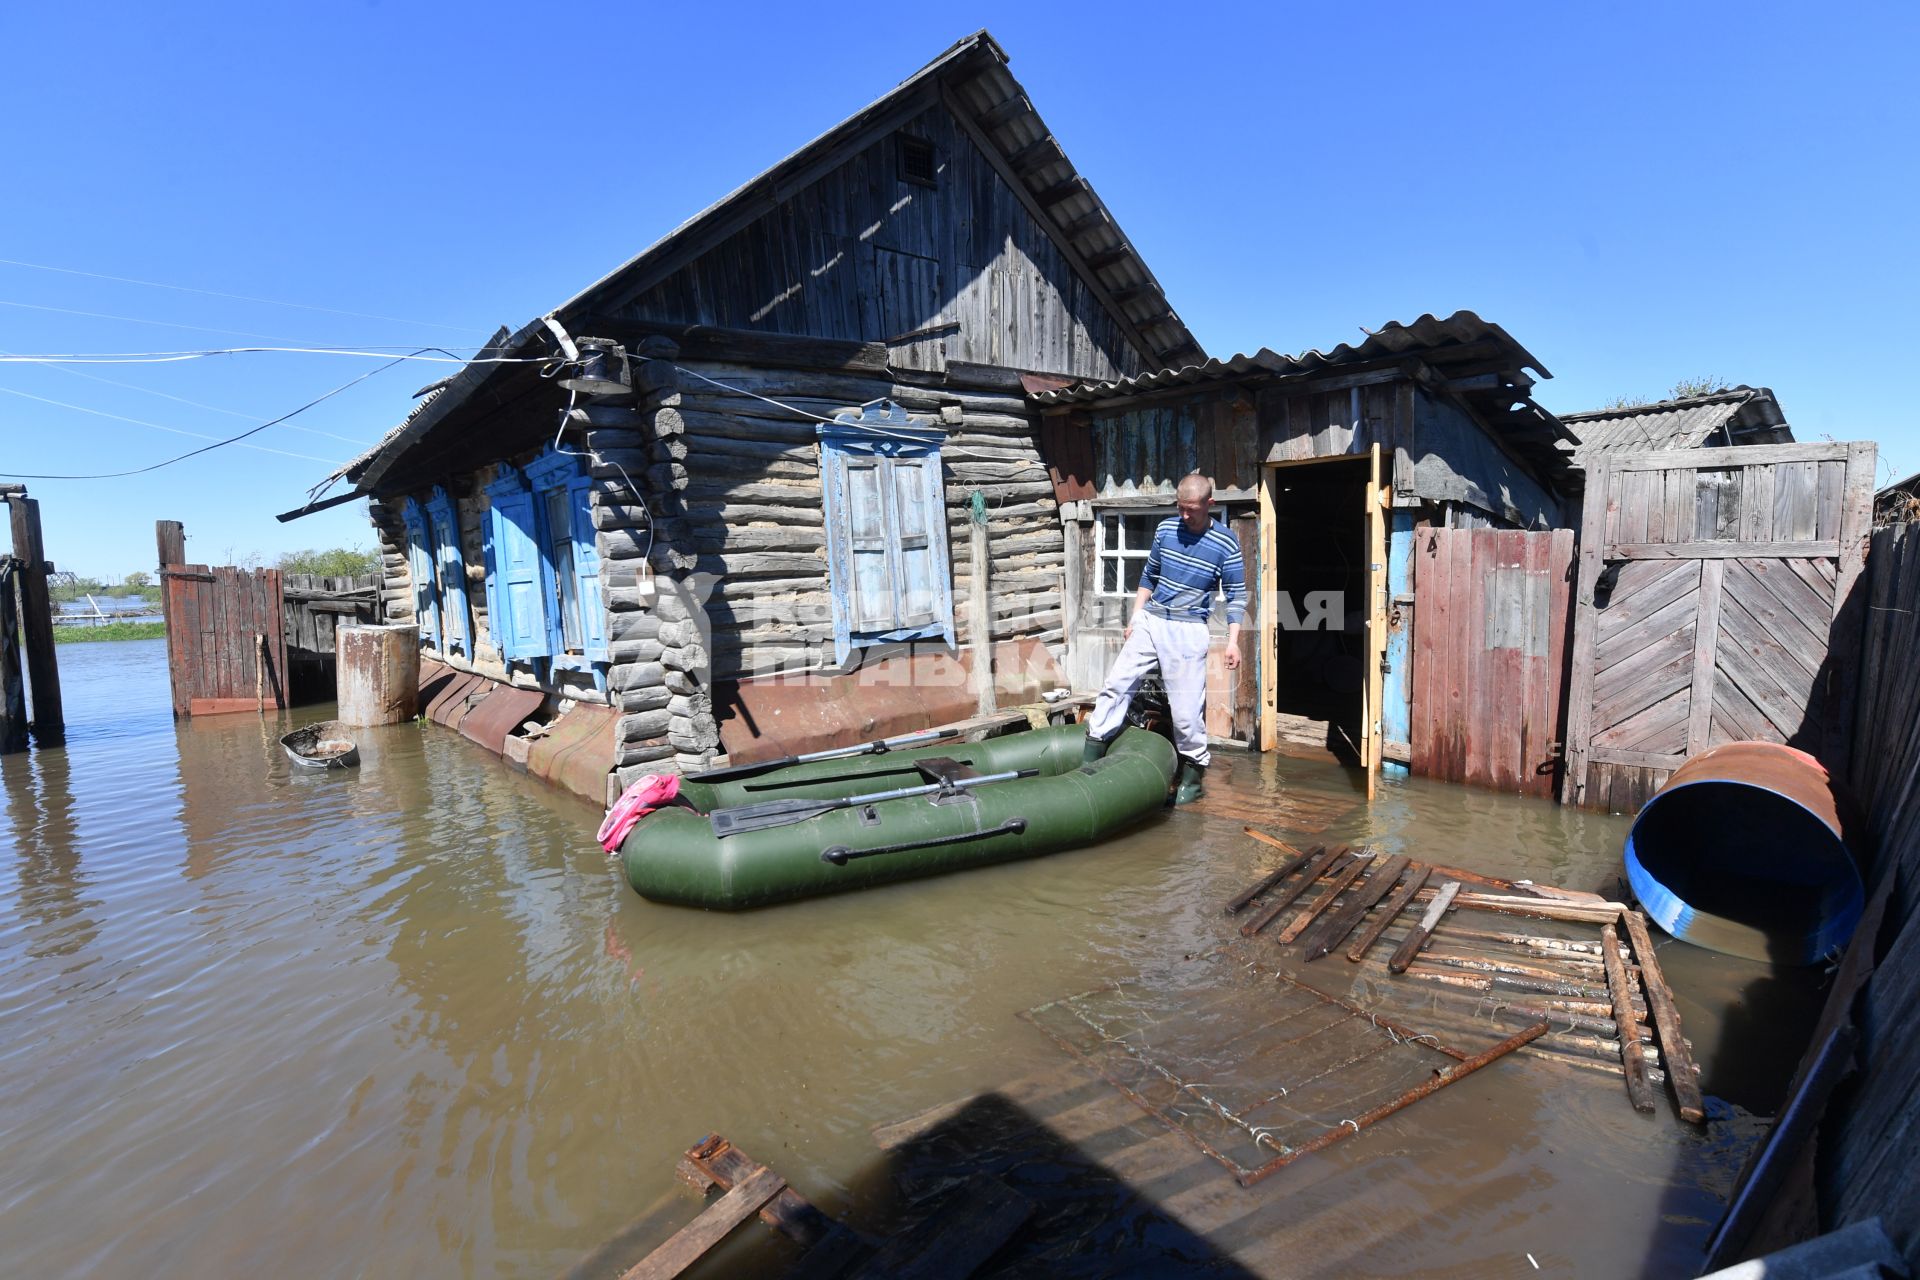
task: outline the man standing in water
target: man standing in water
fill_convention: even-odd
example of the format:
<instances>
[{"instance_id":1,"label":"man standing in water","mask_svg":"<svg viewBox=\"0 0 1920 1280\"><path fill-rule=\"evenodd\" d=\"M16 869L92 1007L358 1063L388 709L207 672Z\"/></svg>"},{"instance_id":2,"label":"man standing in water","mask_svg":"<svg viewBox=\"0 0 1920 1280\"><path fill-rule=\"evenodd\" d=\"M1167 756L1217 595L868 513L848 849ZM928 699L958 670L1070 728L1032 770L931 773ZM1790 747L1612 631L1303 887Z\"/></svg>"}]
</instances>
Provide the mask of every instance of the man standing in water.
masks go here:
<instances>
[{"instance_id":1,"label":"man standing in water","mask_svg":"<svg viewBox=\"0 0 1920 1280\"><path fill-rule=\"evenodd\" d=\"M1157 662L1168 699L1180 763L1175 802L1183 805L1199 798L1210 757L1204 719L1205 685L1211 605L1216 592L1225 593L1228 624L1224 661L1230 671L1240 667L1238 639L1248 600L1241 549L1228 528L1211 518L1212 482L1196 472L1183 478L1177 489L1178 515L1160 522L1145 563L1123 645L1088 722L1084 761L1098 761L1125 724L1127 710L1142 681Z\"/></svg>"}]
</instances>

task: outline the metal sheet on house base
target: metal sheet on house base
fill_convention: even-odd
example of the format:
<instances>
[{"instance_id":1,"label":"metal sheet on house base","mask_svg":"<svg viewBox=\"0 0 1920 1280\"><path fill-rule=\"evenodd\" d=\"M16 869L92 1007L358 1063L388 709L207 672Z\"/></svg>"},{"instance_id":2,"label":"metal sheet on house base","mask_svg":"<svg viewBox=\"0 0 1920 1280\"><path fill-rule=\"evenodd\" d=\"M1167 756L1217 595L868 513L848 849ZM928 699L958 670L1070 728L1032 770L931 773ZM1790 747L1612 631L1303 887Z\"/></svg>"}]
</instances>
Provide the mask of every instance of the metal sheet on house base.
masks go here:
<instances>
[{"instance_id":1,"label":"metal sheet on house base","mask_svg":"<svg viewBox=\"0 0 1920 1280\"><path fill-rule=\"evenodd\" d=\"M979 708L971 650L956 654L942 645L900 646L843 674L806 673L717 683L713 695L722 741L731 764L743 764L853 745L971 718ZM1002 708L1036 700L1046 691L1068 687L1066 677L1044 644L1034 639L996 643L991 658L996 701Z\"/></svg>"}]
</instances>

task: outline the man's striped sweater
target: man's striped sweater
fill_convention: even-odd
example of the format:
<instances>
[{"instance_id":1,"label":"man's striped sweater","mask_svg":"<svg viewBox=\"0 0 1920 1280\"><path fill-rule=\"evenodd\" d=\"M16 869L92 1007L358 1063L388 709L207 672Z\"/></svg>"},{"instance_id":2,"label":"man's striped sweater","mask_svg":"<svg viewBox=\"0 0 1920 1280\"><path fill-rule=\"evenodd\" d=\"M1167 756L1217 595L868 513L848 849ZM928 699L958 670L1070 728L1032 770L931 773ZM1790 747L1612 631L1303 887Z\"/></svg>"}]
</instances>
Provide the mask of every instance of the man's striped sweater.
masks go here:
<instances>
[{"instance_id":1,"label":"man's striped sweater","mask_svg":"<svg viewBox=\"0 0 1920 1280\"><path fill-rule=\"evenodd\" d=\"M1206 531L1195 535L1178 515L1163 520L1157 529L1139 582L1152 591L1145 609L1163 619L1207 621L1216 590L1224 590L1228 622L1243 622L1248 599L1242 554L1237 540L1220 521L1211 521Z\"/></svg>"}]
</instances>

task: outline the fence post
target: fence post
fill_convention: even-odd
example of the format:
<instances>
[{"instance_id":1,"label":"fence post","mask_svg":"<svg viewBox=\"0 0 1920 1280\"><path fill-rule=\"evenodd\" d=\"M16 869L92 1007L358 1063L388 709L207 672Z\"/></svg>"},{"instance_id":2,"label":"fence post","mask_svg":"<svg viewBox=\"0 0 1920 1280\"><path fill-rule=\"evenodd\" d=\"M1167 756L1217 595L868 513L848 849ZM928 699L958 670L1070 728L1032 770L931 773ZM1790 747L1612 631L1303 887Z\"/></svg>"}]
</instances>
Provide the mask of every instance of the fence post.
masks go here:
<instances>
[{"instance_id":1,"label":"fence post","mask_svg":"<svg viewBox=\"0 0 1920 1280\"><path fill-rule=\"evenodd\" d=\"M58 745L64 741L64 722L48 586L48 568L43 547L37 502L22 492L8 495L19 596L22 629L31 691L33 739L40 746Z\"/></svg>"}]
</instances>

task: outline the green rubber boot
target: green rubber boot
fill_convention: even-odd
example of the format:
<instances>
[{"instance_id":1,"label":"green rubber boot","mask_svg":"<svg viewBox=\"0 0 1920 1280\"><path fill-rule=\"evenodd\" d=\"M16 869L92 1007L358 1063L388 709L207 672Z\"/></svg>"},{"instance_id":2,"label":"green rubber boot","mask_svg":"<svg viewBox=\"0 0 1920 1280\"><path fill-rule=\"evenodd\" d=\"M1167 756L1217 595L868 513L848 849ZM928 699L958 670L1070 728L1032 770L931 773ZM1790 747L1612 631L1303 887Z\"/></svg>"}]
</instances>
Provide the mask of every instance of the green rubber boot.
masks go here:
<instances>
[{"instance_id":1,"label":"green rubber boot","mask_svg":"<svg viewBox=\"0 0 1920 1280\"><path fill-rule=\"evenodd\" d=\"M1103 740L1095 737L1090 733L1086 736L1083 748L1083 765L1091 764L1103 758L1106 754L1111 744L1111 740Z\"/></svg>"},{"instance_id":2,"label":"green rubber boot","mask_svg":"<svg viewBox=\"0 0 1920 1280\"><path fill-rule=\"evenodd\" d=\"M1175 805L1189 804L1202 798L1205 767L1183 756L1179 760L1178 780L1174 800Z\"/></svg>"}]
</instances>

